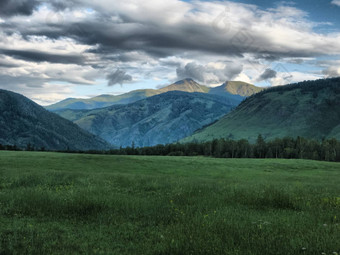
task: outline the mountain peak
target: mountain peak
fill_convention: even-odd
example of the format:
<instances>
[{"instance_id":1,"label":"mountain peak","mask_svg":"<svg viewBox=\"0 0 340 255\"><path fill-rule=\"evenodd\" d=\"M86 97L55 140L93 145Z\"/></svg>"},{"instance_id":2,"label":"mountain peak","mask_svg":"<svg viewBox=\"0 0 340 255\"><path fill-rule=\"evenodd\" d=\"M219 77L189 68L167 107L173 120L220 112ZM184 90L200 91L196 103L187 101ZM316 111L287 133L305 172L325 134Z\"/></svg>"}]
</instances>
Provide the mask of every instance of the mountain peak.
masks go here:
<instances>
[{"instance_id":1,"label":"mountain peak","mask_svg":"<svg viewBox=\"0 0 340 255\"><path fill-rule=\"evenodd\" d=\"M227 82L223 83L221 87L222 87L228 92L235 95L239 95L245 97L247 97L257 93L263 90L264 88L254 86L254 85L245 82L237 81L225 81Z\"/></svg>"},{"instance_id":2,"label":"mountain peak","mask_svg":"<svg viewBox=\"0 0 340 255\"><path fill-rule=\"evenodd\" d=\"M209 88L205 86L198 84L197 82L190 78L186 78L186 79L181 80L174 83L168 86L158 90L158 92L162 93L170 91L176 91L192 92L196 92L207 93L209 90Z\"/></svg>"},{"instance_id":3,"label":"mountain peak","mask_svg":"<svg viewBox=\"0 0 340 255\"><path fill-rule=\"evenodd\" d=\"M196 83L197 84L197 82L196 82L192 79L190 78L187 78L180 80L174 83L176 85L181 85L187 83Z\"/></svg>"}]
</instances>

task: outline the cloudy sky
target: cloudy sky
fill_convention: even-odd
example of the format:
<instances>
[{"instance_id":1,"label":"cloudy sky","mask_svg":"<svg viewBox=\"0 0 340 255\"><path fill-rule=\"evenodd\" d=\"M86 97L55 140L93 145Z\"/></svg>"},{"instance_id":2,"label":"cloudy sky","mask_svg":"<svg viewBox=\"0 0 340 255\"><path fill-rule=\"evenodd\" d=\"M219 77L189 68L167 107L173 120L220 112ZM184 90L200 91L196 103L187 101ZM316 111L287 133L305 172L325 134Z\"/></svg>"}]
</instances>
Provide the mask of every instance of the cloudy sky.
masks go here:
<instances>
[{"instance_id":1,"label":"cloudy sky","mask_svg":"<svg viewBox=\"0 0 340 255\"><path fill-rule=\"evenodd\" d=\"M213 86L221 84L227 80L240 80L262 86L275 86L303 80L340 76L340 0L304 0L286 1L252 0L248 1L158 0L48 0L0 0L0 88L19 92L41 104L50 104L68 97L88 97L100 94L118 94L135 89L160 87L183 78L192 78L202 84Z\"/></svg>"}]
</instances>

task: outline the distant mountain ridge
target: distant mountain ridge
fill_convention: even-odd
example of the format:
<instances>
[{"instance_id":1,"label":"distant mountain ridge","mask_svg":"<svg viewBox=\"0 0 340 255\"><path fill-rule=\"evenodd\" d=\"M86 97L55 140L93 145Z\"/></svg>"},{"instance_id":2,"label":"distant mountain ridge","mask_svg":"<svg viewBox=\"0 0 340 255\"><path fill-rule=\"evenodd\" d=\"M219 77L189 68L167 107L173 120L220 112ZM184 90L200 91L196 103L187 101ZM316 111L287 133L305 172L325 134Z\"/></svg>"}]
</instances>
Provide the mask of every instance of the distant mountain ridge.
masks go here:
<instances>
[{"instance_id":1,"label":"distant mountain ridge","mask_svg":"<svg viewBox=\"0 0 340 255\"><path fill-rule=\"evenodd\" d=\"M73 121L82 128L102 138L113 145L126 147L133 144L140 147L171 143L175 142L191 134L196 130L217 120L231 110L235 106L228 103L224 97L202 93L192 93L177 91L171 91L157 95L126 105L116 105L105 108L92 110L61 110L56 112L61 116Z\"/></svg>"},{"instance_id":2,"label":"distant mountain ridge","mask_svg":"<svg viewBox=\"0 0 340 255\"><path fill-rule=\"evenodd\" d=\"M111 147L105 141L83 130L73 123L57 115L46 110L42 107L25 97L19 94L5 90L0 90L0 144L7 145L15 145L19 147L25 147L29 144L37 149L44 148L47 150L102 150Z\"/></svg>"},{"instance_id":3,"label":"distant mountain ridge","mask_svg":"<svg viewBox=\"0 0 340 255\"><path fill-rule=\"evenodd\" d=\"M264 88L255 86L254 85L243 82L237 81L227 81L220 86L212 88L209 91L210 94L218 94L227 92L233 95L237 95L243 97L248 97L264 90Z\"/></svg>"},{"instance_id":4,"label":"distant mountain ridge","mask_svg":"<svg viewBox=\"0 0 340 255\"><path fill-rule=\"evenodd\" d=\"M212 88L199 84L192 79L188 78L157 90L151 89L144 89L132 91L124 94L115 96L113 95L101 95L88 99L81 99L69 98L52 105L46 107L47 110L53 111L67 109L73 109L77 110L86 109L95 109L107 107L113 105L132 103L152 96L172 91L180 91L193 93L196 92L211 94L216 94L220 96L223 96L228 99L230 104L237 105L247 96L251 95L264 89L247 83L241 82L227 82L218 87Z\"/></svg>"},{"instance_id":5,"label":"distant mountain ridge","mask_svg":"<svg viewBox=\"0 0 340 255\"><path fill-rule=\"evenodd\" d=\"M225 116L215 123L197 132L193 135L183 140L183 142L194 141L205 141L217 138L246 139L254 142L258 135L262 134L265 139L273 139L277 137L283 137L287 136L294 137L300 136L320 140L327 138L335 138L340 139L340 78L334 78L312 81L307 81L295 84L269 88L259 93L249 97L239 105L236 109Z\"/></svg>"},{"instance_id":6,"label":"distant mountain ridge","mask_svg":"<svg viewBox=\"0 0 340 255\"><path fill-rule=\"evenodd\" d=\"M178 91L189 92L194 93L192 92L208 93L209 91L209 87L202 85L199 84L193 80L189 78L182 80L175 82L175 83L160 89L158 89L158 92L163 93L171 91Z\"/></svg>"}]
</instances>

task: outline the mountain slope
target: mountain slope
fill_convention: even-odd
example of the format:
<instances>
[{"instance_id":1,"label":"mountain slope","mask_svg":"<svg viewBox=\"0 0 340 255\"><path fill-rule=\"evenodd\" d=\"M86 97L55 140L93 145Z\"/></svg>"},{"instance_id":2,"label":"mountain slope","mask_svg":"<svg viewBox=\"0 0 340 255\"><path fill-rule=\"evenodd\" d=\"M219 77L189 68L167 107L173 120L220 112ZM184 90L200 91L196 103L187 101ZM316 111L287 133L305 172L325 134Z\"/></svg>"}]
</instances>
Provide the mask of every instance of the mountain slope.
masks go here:
<instances>
[{"instance_id":1,"label":"mountain slope","mask_svg":"<svg viewBox=\"0 0 340 255\"><path fill-rule=\"evenodd\" d=\"M242 97L248 97L261 91L265 89L263 88L254 86L254 85L248 83L237 81L228 81L226 82L220 86L213 88L209 89L209 94L217 94L230 93L230 94Z\"/></svg>"},{"instance_id":2,"label":"mountain slope","mask_svg":"<svg viewBox=\"0 0 340 255\"><path fill-rule=\"evenodd\" d=\"M215 121L231 110L233 106L227 103L225 98L214 95L210 95L201 93L191 93L176 91L173 91L158 95L127 105L117 105L106 108L93 110L65 110L56 112L60 115L73 121L81 127L115 145L122 146L131 146L133 142L137 146L149 146L159 144L171 143L190 135L196 130Z\"/></svg>"},{"instance_id":3,"label":"mountain slope","mask_svg":"<svg viewBox=\"0 0 340 255\"><path fill-rule=\"evenodd\" d=\"M81 129L73 123L53 113L51 113L27 98L19 94L4 90L0 90L0 144L12 145L16 145L20 147L25 147L28 143L37 148L43 147L49 150L64 150L68 149L75 150L105 149L109 147L107 143L91 134Z\"/></svg>"},{"instance_id":4,"label":"mountain slope","mask_svg":"<svg viewBox=\"0 0 340 255\"><path fill-rule=\"evenodd\" d=\"M47 110L54 111L65 109L91 109L102 108L118 104L127 104L158 94L156 90L148 89L143 90L137 90L133 91L120 95L115 96L113 95L100 95L89 99L85 99L69 98L52 105L46 107Z\"/></svg>"},{"instance_id":5,"label":"mountain slope","mask_svg":"<svg viewBox=\"0 0 340 255\"><path fill-rule=\"evenodd\" d=\"M301 136L308 138L320 139L334 137L340 139L340 78L310 81L284 86L271 88L248 98L243 102L233 111L214 124L199 131L192 136L183 140L184 142L196 140L203 141L219 138L247 139L253 142L260 133L267 139L288 136L294 137Z\"/></svg>"},{"instance_id":6,"label":"mountain slope","mask_svg":"<svg viewBox=\"0 0 340 255\"><path fill-rule=\"evenodd\" d=\"M209 91L209 87L202 85L199 84L193 80L189 78L182 80L177 82L173 84L160 89L158 91L160 94L163 93L171 91L178 91L189 92L194 93L192 92L208 93Z\"/></svg>"},{"instance_id":7,"label":"mountain slope","mask_svg":"<svg viewBox=\"0 0 340 255\"><path fill-rule=\"evenodd\" d=\"M258 88L253 85L241 82L227 82L216 88L210 88L206 86L198 84L198 83L191 79L184 79L166 87L157 90L149 89L132 91L118 96L110 95L102 95L88 99L80 99L70 98L46 107L49 111L54 111L66 109L94 109L107 107L112 105L127 104L156 95L172 91L180 91L194 93L194 92L207 93L222 96L229 100L229 104L238 105L243 100L245 96L249 96L262 90L262 88Z\"/></svg>"}]
</instances>

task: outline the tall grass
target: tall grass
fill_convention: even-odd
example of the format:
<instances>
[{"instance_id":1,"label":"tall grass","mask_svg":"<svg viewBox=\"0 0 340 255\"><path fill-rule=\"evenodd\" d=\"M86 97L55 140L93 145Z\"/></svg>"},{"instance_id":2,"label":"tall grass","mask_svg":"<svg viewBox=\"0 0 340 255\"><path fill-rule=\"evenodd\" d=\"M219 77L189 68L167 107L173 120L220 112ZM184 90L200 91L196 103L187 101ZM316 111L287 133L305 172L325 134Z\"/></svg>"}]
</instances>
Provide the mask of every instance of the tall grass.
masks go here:
<instances>
[{"instance_id":1,"label":"tall grass","mask_svg":"<svg viewBox=\"0 0 340 255\"><path fill-rule=\"evenodd\" d=\"M340 250L340 189L338 184L340 175L340 165L335 163L295 160L236 160L203 158L106 156L19 152L0 152L0 254L270 254L331 254Z\"/></svg>"}]
</instances>

